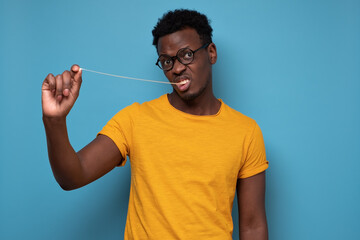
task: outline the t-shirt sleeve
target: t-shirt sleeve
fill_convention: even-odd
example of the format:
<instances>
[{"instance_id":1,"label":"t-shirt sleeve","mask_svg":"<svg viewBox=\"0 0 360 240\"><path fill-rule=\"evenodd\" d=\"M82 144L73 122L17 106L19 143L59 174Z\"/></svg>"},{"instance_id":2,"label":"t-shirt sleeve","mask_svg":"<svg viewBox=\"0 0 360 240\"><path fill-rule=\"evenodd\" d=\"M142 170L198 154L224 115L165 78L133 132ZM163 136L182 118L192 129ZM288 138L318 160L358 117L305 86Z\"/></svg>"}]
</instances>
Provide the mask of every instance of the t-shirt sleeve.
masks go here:
<instances>
[{"instance_id":1,"label":"t-shirt sleeve","mask_svg":"<svg viewBox=\"0 0 360 240\"><path fill-rule=\"evenodd\" d=\"M255 122L255 126L251 137L249 143L244 160L240 169L238 176L238 178L247 178L262 172L268 168L268 162L266 159L265 147L263 138L262 133L258 125Z\"/></svg>"},{"instance_id":2,"label":"t-shirt sleeve","mask_svg":"<svg viewBox=\"0 0 360 240\"><path fill-rule=\"evenodd\" d=\"M132 139L132 134L133 120L132 113L137 104L133 104L119 111L103 128L98 134L104 135L108 137L115 143L119 150L124 160L119 166L124 166L126 162L127 158L130 154L131 145Z\"/></svg>"}]
</instances>

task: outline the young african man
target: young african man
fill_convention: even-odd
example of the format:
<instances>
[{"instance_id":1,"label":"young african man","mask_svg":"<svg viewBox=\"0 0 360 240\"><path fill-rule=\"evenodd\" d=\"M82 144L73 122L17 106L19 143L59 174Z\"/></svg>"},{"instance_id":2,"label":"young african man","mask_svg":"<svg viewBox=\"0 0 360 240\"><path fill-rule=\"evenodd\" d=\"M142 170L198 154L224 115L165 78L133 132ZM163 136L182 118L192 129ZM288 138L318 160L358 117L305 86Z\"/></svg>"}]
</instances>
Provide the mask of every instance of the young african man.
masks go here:
<instances>
[{"instance_id":1,"label":"young african man","mask_svg":"<svg viewBox=\"0 0 360 240\"><path fill-rule=\"evenodd\" d=\"M93 141L78 152L74 151L69 141L66 126L66 117L78 97L82 79L80 66L74 65L71 69L55 77L50 73L43 82L42 95L43 119L47 138L49 158L55 178L63 189L68 190L79 188L99 178L117 166L124 166L128 155L131 162L131 186L125 234L125 239L232 239L233 224L231 214L236 189L238 194L240 239L245 240L267 239L267 226L264 203L265 193L265 171L268 166L265 155L265 149L261 132L256 122L233 109L214 96L212 86L212 66L217 60L217 51L212 39L212 29L206 16L195 11L180 9L166 13L158 22L153 31L154 41L159 57L156 64L162 69L168 80L174 84L172 93L163 95L156 99L142 104L135 103L118 112L104 127Z\"/></svg>"}]
</instances>

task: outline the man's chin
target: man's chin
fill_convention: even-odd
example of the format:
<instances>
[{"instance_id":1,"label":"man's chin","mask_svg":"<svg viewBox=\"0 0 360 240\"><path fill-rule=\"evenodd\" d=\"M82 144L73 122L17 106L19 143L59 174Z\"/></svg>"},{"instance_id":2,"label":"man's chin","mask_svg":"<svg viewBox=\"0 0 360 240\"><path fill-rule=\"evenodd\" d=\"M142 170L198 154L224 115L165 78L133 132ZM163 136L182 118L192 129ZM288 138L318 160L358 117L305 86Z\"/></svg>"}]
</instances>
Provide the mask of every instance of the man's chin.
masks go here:
<instances>
[{"instance_id":1,"label":"man's chin","mask_svg":"<svg viewBox=\"0 0 360 240\"><path fill-rule=\"evenodd\" d=\"M189 102L190 101L192 101L196 99L200 94L193 93L195 94L186 94L183 96L181 96L182 99Z\"/></svg>"},{"instance_id":2,"label":"man's chin","mask_svg":"<svg viewBox=\"0 0 360 240\"><path fill-rule=\"evenodd\" d=\"M206 88L209 84L207 82L207 84L197 91L196 92L192 92L191 89L187 89L189 90L183 92L179 91L175 88L173 90L174 93L184 101L186 102L190 102L195 100L197 98L203 94L204 94Z\"/></svg>"},{"instance_id":3,"label":"man's chin","mask_svg":"<svg viewBox=\"0 0 360 240\"><path fill-rule=\"evenodd\" d=\"M201 92L197 92L193 93L189 92L178 92L174 90L175 94L179 97L184 101L189 102L194 100L200 96L201 94Z\"/></svg>"}]
</instances>

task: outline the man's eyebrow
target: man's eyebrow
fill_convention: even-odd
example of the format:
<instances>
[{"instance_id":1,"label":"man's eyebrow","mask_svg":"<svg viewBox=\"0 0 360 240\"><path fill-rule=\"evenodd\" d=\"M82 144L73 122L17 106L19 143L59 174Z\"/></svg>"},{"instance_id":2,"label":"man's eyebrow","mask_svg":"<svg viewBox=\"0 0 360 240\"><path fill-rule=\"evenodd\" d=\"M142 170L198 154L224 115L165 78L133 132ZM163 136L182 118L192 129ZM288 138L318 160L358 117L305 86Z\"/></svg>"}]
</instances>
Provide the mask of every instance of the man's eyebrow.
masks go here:
<instances>
[{"instance_id":1,"label":"man's eyebrow","mask_svg":"<svg viewBox=\"0 0 360 240\"><path fill-rule=\"evenodd\" d=\"M168 57L172 57L170 55L166 54L162 53L164 54L159 54L159 57L163 56L166 57L164 56Z\"/></svg>"},{"instance_id":2,"label":"man's eyebrow","mask_svg":"<svg viewBox=\"0 0 360 240\"><path fill-rule=\"evenodd\" d=\"M181 49L188 48L192 50L193 50L188 44L186 45L181 47L177 49L176 53ZM170 56L172 56L166 53L159 52L159 54L158 52L159 56L163 55ZM173 56L175 56L174 54Z\"/></svg>"}]
</instances>

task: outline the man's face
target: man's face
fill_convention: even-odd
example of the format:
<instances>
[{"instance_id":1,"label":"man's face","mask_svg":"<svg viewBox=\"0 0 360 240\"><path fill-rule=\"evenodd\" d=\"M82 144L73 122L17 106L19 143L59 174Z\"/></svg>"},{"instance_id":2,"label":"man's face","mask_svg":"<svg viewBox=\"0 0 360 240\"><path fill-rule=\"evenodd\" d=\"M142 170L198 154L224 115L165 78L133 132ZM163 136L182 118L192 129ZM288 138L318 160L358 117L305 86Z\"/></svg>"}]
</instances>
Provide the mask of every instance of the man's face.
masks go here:
<instances>
[{"instance_id":1,"label":"man's face","mask_svg":"<svg viewBox=\"0 0 360 240\"><path fill-rule=\"evenodd\" d=\"M201 49L194 54L194 59L190 64L186 65L182 64L176 58L172 69L164 72L169 81L174 83L178 83L180 84L173 85L174 91L178 96L184 100L189 101L196 99L199 96L203 94L212 93L212 88L211 84L212 76L212 66L216 61L216 49L214 44L210 44L208 48ZM180 48L189 48L194 51L204 45L195 29L187 28L161 37L158 42L158 54L161 55L163 54L171 56L175 56Z\"/></svg>"}]
</instances>

